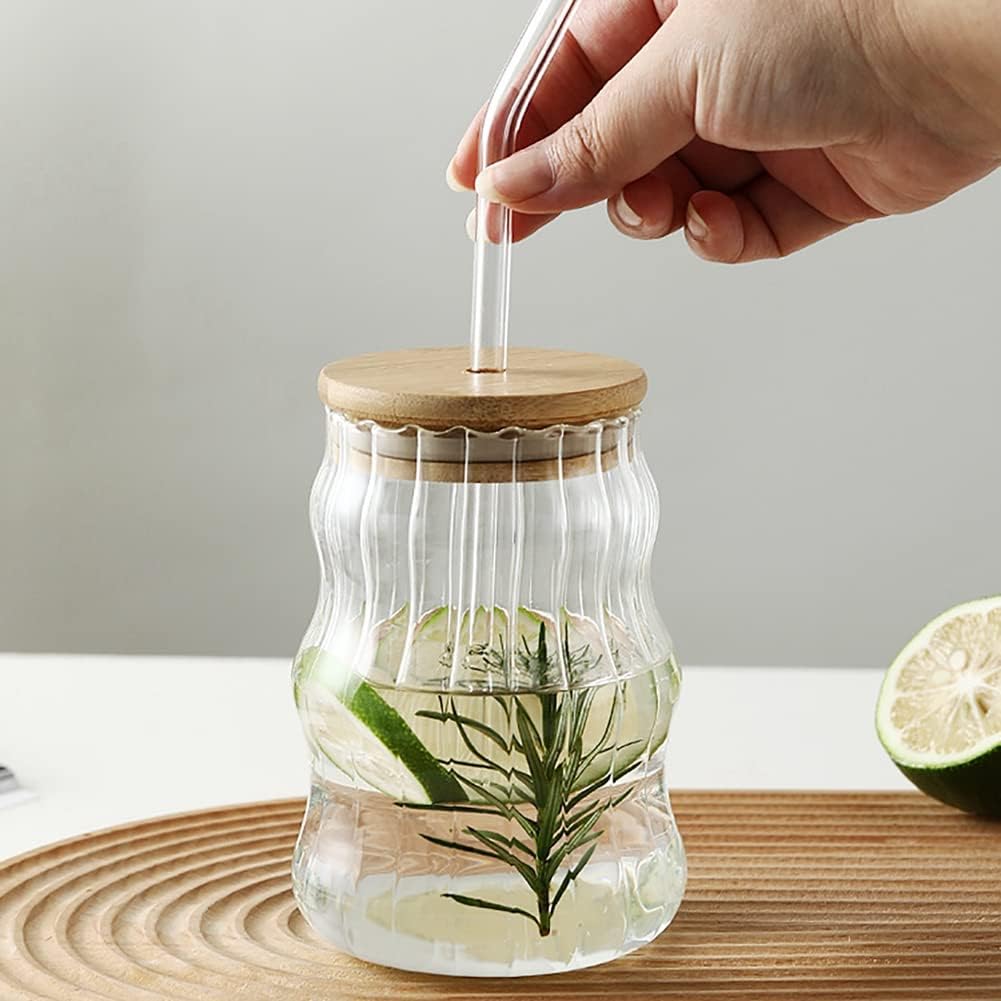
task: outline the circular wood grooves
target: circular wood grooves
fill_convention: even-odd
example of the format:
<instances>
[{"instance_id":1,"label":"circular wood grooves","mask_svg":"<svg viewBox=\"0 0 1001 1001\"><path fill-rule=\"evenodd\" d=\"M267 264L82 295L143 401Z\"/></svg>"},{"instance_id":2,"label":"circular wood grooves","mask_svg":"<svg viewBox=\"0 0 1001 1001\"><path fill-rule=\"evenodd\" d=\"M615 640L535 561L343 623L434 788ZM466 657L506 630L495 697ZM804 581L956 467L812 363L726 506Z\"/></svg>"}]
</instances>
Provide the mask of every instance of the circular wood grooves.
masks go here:
<instances>
[{"instance_id":1,"label":"circular wood grooves","mask_svg":"<svg viewBox=\"0 0 1001 1001\"><path fill-rule=\"evenodd\" d=\"M626 414L636 409L646 395L647 379L643 369L629 362L606 355L532 348L511 348L507 373L470 374L468 347L413 349L364 355L326 365L319 378L319 394L325 405L356 420L371 420L386 427L419 426L433 431L461 427L490 432L512 427L535 429L561 425L579 425Z\"/></svg>"},{"instance_id":2,"label":"circular wood grooves","mask_svg":"<svg viewBox=\"0 0 1001 1001\"><path fill-rule=\"evenodd\" d=\"M460 980L405 974L365 964L323 946L296 911L289 885L290 858L302 811L302 801L286 801L216 810L145 822L48 847L0 866L0 997L5 1001L234 1001L307 1001L465 999L727 999L731 1001L979 999L997 1001L1001 994L1001 826L955 813L913 794L776 793L680 793L674 798L690 861L689 891L676 921L655 943L611 965L564 976L524 980Z\"/></svg>"}]
</instances>

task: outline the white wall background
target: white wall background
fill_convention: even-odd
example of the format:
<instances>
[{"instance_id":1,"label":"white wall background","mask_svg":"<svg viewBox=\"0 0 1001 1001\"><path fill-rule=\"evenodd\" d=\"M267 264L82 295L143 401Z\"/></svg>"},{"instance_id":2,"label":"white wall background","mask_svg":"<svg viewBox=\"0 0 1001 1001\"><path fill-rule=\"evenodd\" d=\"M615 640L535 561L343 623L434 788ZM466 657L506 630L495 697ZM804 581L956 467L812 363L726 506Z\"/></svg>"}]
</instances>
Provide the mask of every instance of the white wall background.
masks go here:
<instances>
[{"instance_id":1,"label":"white wall background","mask_svg":"<svg viewBox=\"0 0 1001 1001\"><path fill-rule=\"evenodd\" d=\"M462 229L469 201L446 190L442 170L466 122L487 91L529 10L531 0L89 0L6 0L0 7L0 650L292 654L313 607L316 572L306 518L306 495L320 455L323 421L312 385L323 362L361 350L465 340L471 251ZM633 244L610 229L600 208L563 221L518 251L514 335L517 342L610 351L647 365L654 389L646 410L646 445L663 494L663 528L656 569L662 606L685 662L832 665L885 663L915 628L948 603L1001 589L1001 444L1001 176L995 176L927 214L866 225L787 261L732 269L700 263L679 242Z\"/></svg>"}]
</instances>

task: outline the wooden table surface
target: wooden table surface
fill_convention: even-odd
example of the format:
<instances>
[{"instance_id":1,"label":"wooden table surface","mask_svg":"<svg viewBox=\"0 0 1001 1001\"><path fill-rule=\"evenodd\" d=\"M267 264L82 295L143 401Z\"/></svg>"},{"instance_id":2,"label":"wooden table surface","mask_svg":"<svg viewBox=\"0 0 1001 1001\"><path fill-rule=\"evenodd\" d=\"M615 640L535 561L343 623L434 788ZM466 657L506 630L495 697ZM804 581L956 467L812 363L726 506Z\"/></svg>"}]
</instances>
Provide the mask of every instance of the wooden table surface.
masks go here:
<instances>
[{"instance_id":1,"label":"wooden table surface","mask_svg":"<svg viewBox=\"0 0 1001 1001\"><path fill-rule=\"evenodd\" d=\"M790 999L915 1001L1001 998L1001 826L962 815L913 793L763 792L681 792L674 798L690 861L689 890L675 923L654 943L613 964L563 976L516 980L451 979L400 973L362 963L322 946L296 910L290 891L290 856L302 810L301 800L289 800L189 814L131 825L43 849L0 866L0 997L5 1001L288 1001L428 1001L432 999L664 999L668 1001L786 1001Z\"/></svg>"}]
</instances>

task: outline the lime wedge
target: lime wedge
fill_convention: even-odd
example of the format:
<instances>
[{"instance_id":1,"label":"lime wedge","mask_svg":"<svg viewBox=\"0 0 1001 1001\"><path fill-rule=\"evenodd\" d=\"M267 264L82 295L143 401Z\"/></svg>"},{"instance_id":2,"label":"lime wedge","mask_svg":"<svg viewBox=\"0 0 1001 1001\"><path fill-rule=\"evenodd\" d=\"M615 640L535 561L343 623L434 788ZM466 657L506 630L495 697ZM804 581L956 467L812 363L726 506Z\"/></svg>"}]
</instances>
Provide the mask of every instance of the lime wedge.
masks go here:
<instances>
[{"instance_id":1,"label":"lime wedge","mask_svg":"<svg viewBox=\"0 0 1001 1001\"><path fill-rule=\"evenodd\" d=\"M962 604L942 614L921 630L894 660L885 677L877 704L877 730L879 739L896 765L918 788L940 801L970 812L1001 817L1001 596Z\"/></svg>"},{"instance_id":2,"label":"lime wedge","mask_svg":"<svg viewBox=\"0 0 1001 1001\"><path fill-rule=\"evenodd\" d=\"M413 803L461 802L468 799L458 780L431 755L405 720L368 682L351 676L331 655L314 647L302 652L295 670L301 710L305 718L307 731L318 750L342 772L370 787L402 802Z\"/></svg>"}]
</instances>

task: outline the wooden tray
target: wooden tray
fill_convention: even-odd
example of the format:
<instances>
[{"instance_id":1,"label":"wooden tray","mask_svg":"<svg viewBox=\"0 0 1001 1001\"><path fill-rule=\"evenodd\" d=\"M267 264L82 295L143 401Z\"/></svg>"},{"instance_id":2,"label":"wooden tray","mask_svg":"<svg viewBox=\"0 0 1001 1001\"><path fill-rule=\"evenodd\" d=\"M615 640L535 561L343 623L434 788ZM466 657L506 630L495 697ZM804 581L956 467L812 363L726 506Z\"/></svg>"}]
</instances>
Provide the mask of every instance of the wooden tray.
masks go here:
<instances>
[{"instance_id":1,"label":"wooden tray","mask_svg":"<svg viewBox=\"0 0 1001 1001\"><path fill-rule=\"evenodd\" d=\"M140 823L45 848L0 867L0 1000L5 1001L164 1001L345 1001L349 999L607 999L643 998L732 1001L1001 999L1001 826L960 815L914 794L730 793L689 792L674 797L690 860L689 892L674 924L655 943L611 965L565 976L517 980L462 980L403 974L368 965L321 946L294 907L289 884L290 856L302 810L302 801L285 801L210 811Z\"/></svg>"}]
</instances>

